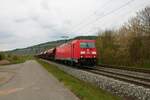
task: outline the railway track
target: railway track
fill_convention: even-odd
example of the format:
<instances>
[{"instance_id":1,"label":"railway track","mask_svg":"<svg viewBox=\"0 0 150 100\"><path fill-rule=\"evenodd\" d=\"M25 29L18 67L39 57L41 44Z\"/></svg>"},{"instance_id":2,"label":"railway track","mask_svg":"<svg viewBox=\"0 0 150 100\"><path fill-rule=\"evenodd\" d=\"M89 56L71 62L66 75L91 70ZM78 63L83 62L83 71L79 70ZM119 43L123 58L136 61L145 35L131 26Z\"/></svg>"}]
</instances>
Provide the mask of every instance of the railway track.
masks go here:
<instances>
[{"instance_id":1,"label":"railway track","mask_svg":"<svg viewBox=\"0 0 150 100\"><path fill-rule=\"evenodd\" d=\"M105 67L107 68L103 67L99 67L98 65L98 67L86 69L85 70L90 72L93 73L100 75L101 75L113 78L119 80L134 84L150 88L150 73L146 73L134 71L125 70L112 68Z\"/></svg>"},{"instance_id":2,"label":"railway track","mask_svg":"<svg viewBox=\"0 0 150 100\"><path fill-rule=\"evenodd\" d=\"M122 66L112 65L103 64L99 64L98 67L103 67L117 69L121 69L129 71L133 71L137 72L148 73L150 74L150 69L141 68L133 67Z\"/></svg>"}]
</instances>

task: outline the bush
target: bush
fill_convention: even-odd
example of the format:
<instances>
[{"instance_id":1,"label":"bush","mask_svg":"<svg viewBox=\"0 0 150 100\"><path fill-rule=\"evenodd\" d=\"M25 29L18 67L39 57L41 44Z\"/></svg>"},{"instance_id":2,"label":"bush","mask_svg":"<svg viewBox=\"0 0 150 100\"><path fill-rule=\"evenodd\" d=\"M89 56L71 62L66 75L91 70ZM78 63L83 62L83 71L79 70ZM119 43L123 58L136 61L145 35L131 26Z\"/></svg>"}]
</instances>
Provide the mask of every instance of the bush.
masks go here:
<instances>
[{"instance_id":1,"label":"bush","mask_svg":"<svg viewBox=\"0 0 150 100\"><path fill-rule=\"evenodd\" d=\"M0 60L1 60L5 59L5 55L1 53L0 56Z\"/></svg>"},{"instance_id":2,"label":"bush","mask_svg":"<svg viewBox=\"0 0 150 100\"><path fill-rule=\"evenodd\" d=\"M19 57L15 55L11 58L15 61L19 60Z\"/></svg>"}]
</instances>

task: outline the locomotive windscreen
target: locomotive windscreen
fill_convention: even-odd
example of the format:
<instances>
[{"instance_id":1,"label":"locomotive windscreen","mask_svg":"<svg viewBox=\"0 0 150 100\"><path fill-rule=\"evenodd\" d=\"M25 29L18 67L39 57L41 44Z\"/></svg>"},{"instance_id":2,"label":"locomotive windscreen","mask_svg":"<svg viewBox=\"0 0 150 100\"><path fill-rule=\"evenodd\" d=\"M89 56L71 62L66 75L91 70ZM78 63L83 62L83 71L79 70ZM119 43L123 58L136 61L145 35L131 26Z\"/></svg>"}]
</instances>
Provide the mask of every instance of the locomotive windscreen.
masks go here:
<instances>
[{"instance_id":1,"label":"locomotive windscreen","mask_svg":"<svg viewBox=\"0 0 150 100\"><path fill-rule=\"evenodd\" d=\"M81 42L80 44L80 48L95 48L95 43L91 42Z\"/></svg>"}]
</instances>

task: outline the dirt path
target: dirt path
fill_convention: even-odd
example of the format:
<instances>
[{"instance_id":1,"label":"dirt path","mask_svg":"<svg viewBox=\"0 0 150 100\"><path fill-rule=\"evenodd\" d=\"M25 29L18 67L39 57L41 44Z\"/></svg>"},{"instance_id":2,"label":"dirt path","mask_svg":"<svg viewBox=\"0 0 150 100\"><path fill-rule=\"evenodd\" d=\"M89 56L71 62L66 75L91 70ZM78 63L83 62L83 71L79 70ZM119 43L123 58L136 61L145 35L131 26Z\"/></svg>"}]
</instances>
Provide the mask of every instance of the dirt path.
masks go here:
<instances>
[{"instance_id":1,"label":"dirt path","mask_svg":"<svg viewBox=\"0 0 150 100\"><path fill-rule=\"evenodd\" d=\"M12 65L6 66L1 69L0 70L11 71L15 72L15 77L4 85L0 86L0 100L79 100L75 95L66 88L54 77L50 74L39 64L36 61L32 60L33 61L29 61L22 64Z\"/></svg>"},{"instance_id":2,"label":"dirt path","mask_svg":"<svg viewBox=\"0 0 150 100\"><path fill-rule=\"evenodd\" d=\"M11 63L7 60L0 60L0 65L3 65Z\"/></svg>"}]
</instances>

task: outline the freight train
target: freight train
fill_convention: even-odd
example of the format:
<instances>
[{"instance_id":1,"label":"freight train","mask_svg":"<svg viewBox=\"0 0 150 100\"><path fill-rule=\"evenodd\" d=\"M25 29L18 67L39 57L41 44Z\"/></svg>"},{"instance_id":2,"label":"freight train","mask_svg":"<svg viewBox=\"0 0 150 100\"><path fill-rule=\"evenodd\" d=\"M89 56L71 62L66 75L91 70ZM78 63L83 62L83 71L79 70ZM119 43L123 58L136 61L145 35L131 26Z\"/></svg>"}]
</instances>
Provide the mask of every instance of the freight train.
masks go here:
<instances>
[{"instance_id":1,"label":"freight train","mask_svg":"<svg viewBox=\"0 0 150 100\"><path fill-rule=\"evenodd\" d=\"M42 52L39 54L37 56L44 59L53 60L60 62L61 62L72 65L92 65L92 66L96 65L97 59L97 53L95 45L95 40L75 40L68 42L54 48L52 48L46 51Z\"/></svg>"}]
</instances>

